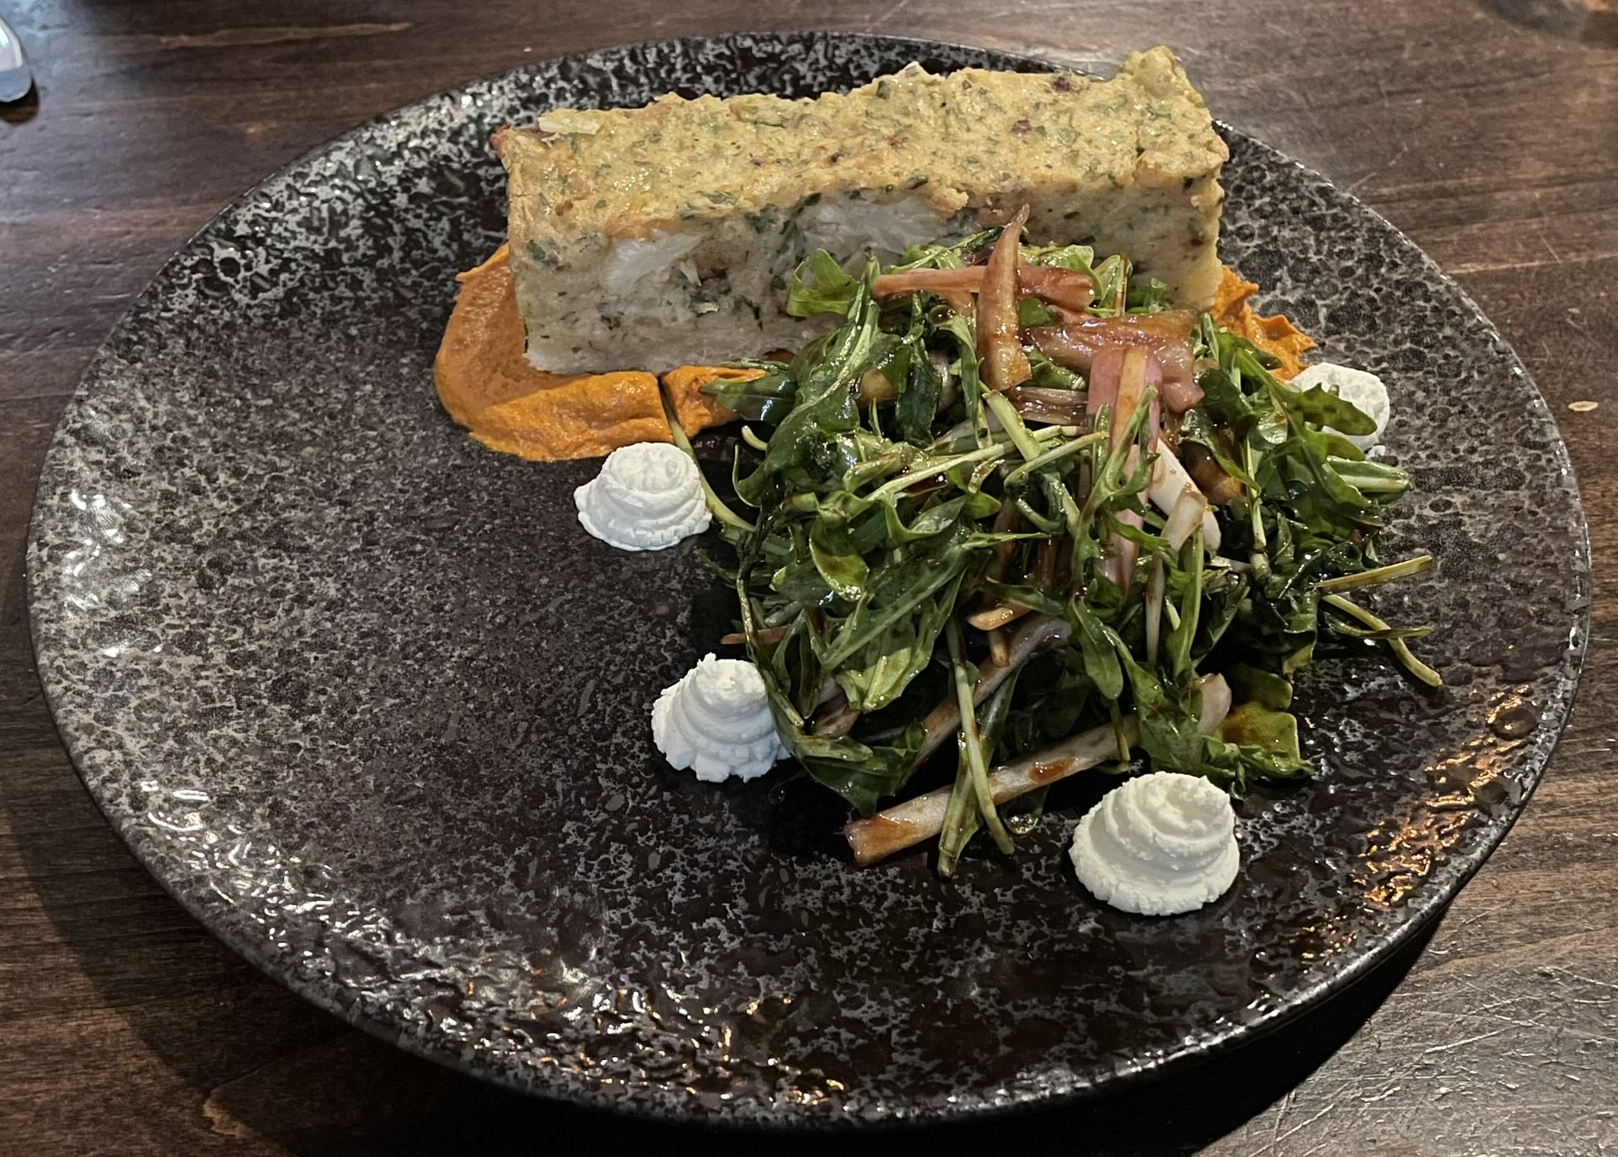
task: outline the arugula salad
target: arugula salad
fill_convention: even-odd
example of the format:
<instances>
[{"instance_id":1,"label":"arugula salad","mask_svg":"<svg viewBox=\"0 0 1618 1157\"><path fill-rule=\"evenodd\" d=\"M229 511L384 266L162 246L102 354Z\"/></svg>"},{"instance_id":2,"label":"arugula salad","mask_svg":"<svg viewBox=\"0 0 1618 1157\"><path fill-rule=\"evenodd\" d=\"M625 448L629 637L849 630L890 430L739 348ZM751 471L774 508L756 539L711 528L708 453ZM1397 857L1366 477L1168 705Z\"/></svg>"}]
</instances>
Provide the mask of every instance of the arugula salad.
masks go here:
<instances>
[{"instance_id":1,"label":"arugula salad","mask_svg":"<svg viewBox=\"0 0 1618 1157\"><path fill-rule=\"evenodd\" d=\"M750 361L751 380L719 380L704 388L746 421L734 471L735 507L708 495L734 553L739 635L764 682L780 739L813 779L838 793L861 815L845 831L860 864L936 836L939 872L952 875L967 843L981 830L1005 853L1038 819L1049 784L1082 768L1147 766L1203 776L1239 796L1252 782L1308 776L1291 705L1294 673L1310 662L1321 632L1383 641L1414 678L1436 686L1440 677L1412 654L1408 640L1432 628L1390 626L1358 601L1357 591L1430 568L1430 555L1385 563L1374 547L1388 508L1410 484L1403 470L1368 458L1347 436L1371 434L1376 422L1333 392L1278 381L1275 358L1205 315L1172 309L1160 283L1134 284L1126 257L1097 261L1089 247L1024 245L1025 210L1005 226L954 243L911 246L899 264L850 275L825 251L808 256L788 285L788 312L837 323L786 362ZM926 792L937 754L946 745L956 749L954 780Z\"/></svg>"}]
</instances>

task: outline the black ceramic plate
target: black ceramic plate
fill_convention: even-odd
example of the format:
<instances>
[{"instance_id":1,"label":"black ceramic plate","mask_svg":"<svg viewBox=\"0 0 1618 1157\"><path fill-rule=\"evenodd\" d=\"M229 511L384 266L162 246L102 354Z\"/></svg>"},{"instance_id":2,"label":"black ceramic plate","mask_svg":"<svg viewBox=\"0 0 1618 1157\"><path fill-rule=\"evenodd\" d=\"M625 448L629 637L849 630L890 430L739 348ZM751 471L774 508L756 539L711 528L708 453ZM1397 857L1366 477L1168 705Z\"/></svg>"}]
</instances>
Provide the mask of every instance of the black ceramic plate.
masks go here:
<instances>
[{"instance_id":1,"label":"black ceramic plate","mask_svg":"<svg viewBox=\"0 0 1618 1157\"><path fill-rule=\"evenodd\" d=\"M503 237L503 176L487 145L490 129L561 104L639 104L667 90L811 94L856 84L917 58L930 67L1038 65L984 51L881 38L813 35L740 36L645 45L550 61L425 100L348 134L275 175L232 205L164 269L94 361L47 457L28 567L38 663L61 733L95 799L144 864L222 940L315 1003L417 1052L519 1089L664 1116L785 1123L948 1117L1113 1088L1247 1037L1347 984L1383 958L1449 899L1502 837L1541 772L1569 706L1584 639L1589 566L1577 490L1551 417L1511 350L1462 293L1396 231L1324 181L1233 130L1223 254L1321 342L1321 354L1383 374L1395 400L1390 450L1415 476L1387 555L1428 547L1441 569L1382 599L1396 618L1441 625L1422 651L1447 677L1447 691L1423 694L1370 649L1323 655L1300 693L1318 779L1294 791L1258 791L1240 805L1243 874L1223 900L1180 919L1137 919L1099 906L1075 883L1062 850L1074 821L1105 784L1076 784L1013 860L974 854L953 883L936 879L923 852L861 872L839 847L837 801L781 770L752 785L712 788L662 766L649 740L649 703L713 644L729 620L690 544L654 555L620 554L581 532L569 496L598 464L533 465L481 449L445 418L431 392L430 365L459 271L481 260Z\"/></svg>"}]
</instances>

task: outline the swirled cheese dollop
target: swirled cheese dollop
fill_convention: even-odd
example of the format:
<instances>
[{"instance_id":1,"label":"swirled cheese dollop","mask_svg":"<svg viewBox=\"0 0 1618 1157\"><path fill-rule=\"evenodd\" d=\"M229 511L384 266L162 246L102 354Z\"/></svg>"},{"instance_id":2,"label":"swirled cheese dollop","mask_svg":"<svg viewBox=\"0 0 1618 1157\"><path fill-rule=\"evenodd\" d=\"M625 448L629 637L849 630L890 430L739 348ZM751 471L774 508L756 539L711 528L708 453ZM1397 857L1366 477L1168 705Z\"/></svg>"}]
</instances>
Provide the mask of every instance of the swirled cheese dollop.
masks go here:
<instances>
[{"instance_id":1,"label":"swirled cheese dollop","mask_svg":"<svg viewBox=\"0 0 1618 1157\"><path fill-rule=\"evenodd\" d=\"M679 681L663 691L652 707L653 741L675 769L692 768L700 781L719 782L732 775L745 781L761 775L789 753L778 738L762 678L752 663L744 660L718 659L710 653Z\"/></svg>"},{"instance_id":2,"label":"swirled cheese dollop","mask_svg":"<svg viewBox=\"0 0 1618 1157\"><path fill-rule=\"evenodd\" d=\"M579 521L590 534L614 546L633 551L662 549L707 529L711 521L696 464L682 449L666 443L639 443L615 449L606 460L598 477L574 490Z\"/></svg>"},{"instance_id":3,"label":"swirled cheese dollop","mask_svg":"<svg viewBox=\"0 0 1618 1157\"><path fill-rule=\"evenodd\" d=\"M1215 899L1231 886L1239 865L1239 850L1234 835L1235 815L1228 794L1204 778L1172 772L1158 772L1131 779L1109 793L1079 821L1069 853L1082 884L1103 901L1124 911L1148 915L1170 915L1191 911Z\"/></svg>"},{"instance_id":4,"label":"swirled cheese dollop","mask_svg":"<svg viewBox=\"0 0 1618 1157\"><path fill-rule=\"evenodd\" d=\"M1369 450L1380 442L1391 413L1389 394L1380 378L1366 371L1336 364L1323 362L1305 367L1288 384L1305 391L1317 385L1357 407L1377 424L1373 433L1362 435L1341 435L1363 451Z\"/></svg>"}]
</instances>

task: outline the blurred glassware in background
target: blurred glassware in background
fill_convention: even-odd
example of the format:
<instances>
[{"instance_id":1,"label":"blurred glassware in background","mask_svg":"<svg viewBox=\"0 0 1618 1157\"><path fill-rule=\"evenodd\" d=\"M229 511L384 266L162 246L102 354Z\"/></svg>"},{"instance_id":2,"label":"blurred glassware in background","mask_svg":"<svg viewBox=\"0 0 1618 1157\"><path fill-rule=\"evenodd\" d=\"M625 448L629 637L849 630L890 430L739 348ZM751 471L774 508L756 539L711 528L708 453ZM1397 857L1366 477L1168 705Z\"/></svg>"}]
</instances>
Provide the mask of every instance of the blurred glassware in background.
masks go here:
<instances>
[{"instance_id":1,"label":"blurred glassware in background","mask_svg":"<svg viewBox=\"0 0 1618 1157\"><path fill-rule=\"evenodd\" d=\"M20 41L10 27L0 18L0 103L8 103L22 100L33 87L33 79Z\"/></svg>"}]
</instances>

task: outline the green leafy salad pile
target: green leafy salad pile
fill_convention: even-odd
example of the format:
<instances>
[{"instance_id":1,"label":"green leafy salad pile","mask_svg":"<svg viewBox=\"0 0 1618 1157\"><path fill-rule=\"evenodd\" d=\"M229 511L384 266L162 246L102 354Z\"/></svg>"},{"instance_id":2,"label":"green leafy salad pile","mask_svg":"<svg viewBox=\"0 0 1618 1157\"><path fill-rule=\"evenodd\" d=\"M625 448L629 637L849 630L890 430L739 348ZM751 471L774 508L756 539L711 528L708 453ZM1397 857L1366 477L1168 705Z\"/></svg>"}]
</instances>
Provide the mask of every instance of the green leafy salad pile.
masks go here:
<instances>
[{"instance_id":1,"label":"green leafy salad pile","mask_svg":"<svg viewBox=\"0 0 1618 1157\"><path fill-rule=\"evenodd\" d=\"M1404 471L1366 458L1343 434L1372 433L1373 420L1331 392L1293 389L1272 375L1277 360L1206 316L1173 311L1159 282L1134 288L1126 258L1096 261L1090 248L1021 245L1021 222L958 242L910 247L899 265L851 276L826 252L812 253L791 279L787 310L797 317L835 316L836 328L808 342L790 362L745 362L762 376L706 387L747 422L734 470L735 510L710 496L732 547L742 637L764 680L781 738L808 773L868 817L887 801L916 792L912 780L942 744L958 753L954 784L935 791L940 872L951 874L969 838L984 829L1004 852L1037 819L1050 773L1084 736L1100 750L1083 764L1122 768L1141 756L1151 768L1203 775L1239 795L1252 781L1309 775L1290 708L1294 673L1310 661L1321 631L1387 642L1414 677L1435 684L1439 677L1412 655L1405 640L1431 628L1392 628L1350 597L1351 591L1426 569L1429 555L1385 566L1372 545L1389 506L1409 485ZM1154 506L1157 456L1175 455L1198 480ZM998 785L996 767L1020 766L1020 787Z\"/></svg>"}]
</instances>

